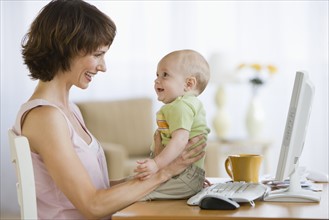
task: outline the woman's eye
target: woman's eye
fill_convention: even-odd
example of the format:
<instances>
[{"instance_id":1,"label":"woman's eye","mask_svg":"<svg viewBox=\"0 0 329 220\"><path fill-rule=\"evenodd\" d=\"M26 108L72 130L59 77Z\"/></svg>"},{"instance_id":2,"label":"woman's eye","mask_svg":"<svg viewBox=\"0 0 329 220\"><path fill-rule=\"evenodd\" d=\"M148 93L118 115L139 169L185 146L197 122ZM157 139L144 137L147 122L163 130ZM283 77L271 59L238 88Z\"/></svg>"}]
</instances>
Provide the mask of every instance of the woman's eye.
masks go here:
<instances>
[{"instance_id":1,"label":"woman's eye","mask_svg":"<svg viewBox=\"0 0 329 220\"><path fill-rule=\"evenodd\" d=\"M94 56L98 58L104 56L105 52L98 52L94 53Z\"/></svg>"}]
</instances>

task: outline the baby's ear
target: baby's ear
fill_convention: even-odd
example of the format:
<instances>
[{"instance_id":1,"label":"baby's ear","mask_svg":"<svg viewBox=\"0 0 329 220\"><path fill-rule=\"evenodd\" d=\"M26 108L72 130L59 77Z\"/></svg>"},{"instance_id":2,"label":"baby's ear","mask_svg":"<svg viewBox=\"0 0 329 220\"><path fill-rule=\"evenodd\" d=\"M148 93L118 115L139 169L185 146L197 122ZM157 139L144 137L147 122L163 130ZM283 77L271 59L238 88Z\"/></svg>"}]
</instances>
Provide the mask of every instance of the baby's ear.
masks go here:
<instances>
[{"instance_id":1,"label":"baby's ear","mask_svg":"<svg viewBox=\"0 0 329 220\"><path fill-rule=\"evenodd\" d=\"M192 76L191 76L187 78L186 81L186 90L189 91L194 90L196 88L197 82L196 77Z\"/></svg>"}]
</instances>

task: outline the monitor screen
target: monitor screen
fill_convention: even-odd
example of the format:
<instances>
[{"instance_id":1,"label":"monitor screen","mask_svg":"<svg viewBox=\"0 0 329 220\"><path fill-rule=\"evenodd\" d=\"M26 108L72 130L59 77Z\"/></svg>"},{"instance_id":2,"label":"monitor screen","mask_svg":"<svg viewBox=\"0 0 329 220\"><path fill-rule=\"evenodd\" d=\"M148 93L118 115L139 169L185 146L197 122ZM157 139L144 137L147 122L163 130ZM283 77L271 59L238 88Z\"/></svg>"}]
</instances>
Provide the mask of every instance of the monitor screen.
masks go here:
<instances>
[{"instance_id":1,"label":"monitor screen","mask_svg":"<svg viewBox=\"0 0 329 220\"><path fill-rule=\"evenodd\" d=\"M280 156L278 162L276 175L275 179L281 181L282 181L291 175L295 170L299 161L304 145L312 104L314 93L314 85L310 80L307 73L303 72L297 72L295 78L292 94L285 127L281 148Z\"/></svg>"},{"instance_id":2,"label":"monitor screen","mask_svg":"<svg viewBox=\"0 0 329 220\"><path fill-rule=\"evenodd\" d=\"M320 201L320 196L309 190L302 190L300 182L300 175L298 171L298 163L303 150L305 138L312 106L312 103L315 89L306 72L298 71L296 74L286 122L281 148L275 179L275 180L282 181L288 178L290 182L288 188L270 192L264 199L266 201L291 202L316 202Z\"/></svg>"}]
</instances>

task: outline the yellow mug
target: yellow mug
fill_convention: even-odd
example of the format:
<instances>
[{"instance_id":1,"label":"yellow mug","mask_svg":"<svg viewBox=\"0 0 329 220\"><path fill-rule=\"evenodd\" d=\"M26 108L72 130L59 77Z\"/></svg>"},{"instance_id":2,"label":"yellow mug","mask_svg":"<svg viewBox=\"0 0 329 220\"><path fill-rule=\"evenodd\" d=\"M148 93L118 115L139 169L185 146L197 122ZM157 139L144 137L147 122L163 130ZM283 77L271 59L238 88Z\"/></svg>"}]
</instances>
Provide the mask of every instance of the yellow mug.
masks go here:
<instances>
[{"instance_id":1,"label":"yellow mug","mask_svg":"<svg viewBox=\"0 0 329 220\"><path fill-rule=\"evenodd\" d=\"M262 155L254 154L239 154L235 155L229 155L225 161L225 167L227 174L231 177L233 181L241 181L257 183L259 182L259 173L262 161Z\"/></svg>"}]
</instances>

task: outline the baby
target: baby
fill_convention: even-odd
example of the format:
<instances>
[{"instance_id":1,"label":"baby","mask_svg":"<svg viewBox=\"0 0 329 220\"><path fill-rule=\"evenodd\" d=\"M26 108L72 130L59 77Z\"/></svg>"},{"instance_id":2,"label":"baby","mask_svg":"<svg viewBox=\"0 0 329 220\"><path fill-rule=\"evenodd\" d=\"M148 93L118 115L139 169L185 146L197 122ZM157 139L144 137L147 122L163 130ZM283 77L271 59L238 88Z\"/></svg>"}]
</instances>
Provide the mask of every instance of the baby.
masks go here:
<instances>
[{"instance_id":1,"label":"baby","mask_svg":"<svg viewBox=\"0 0 329 220\"><path fill-rule=\"evenodd\" d=\"M137 161L138 164L135 170L137 173L136 177L143 180L148 178L162 168L166 166L181 154L189 139L200 134L205 134L204 142L210 130L207 126L206 121L206 114L201 101L196 97L204 91L208 83L210 75L209 65L202 55L193 50L179 50L170 53L163 57L158 64L155 83L154 87L159 101L165 103L157 113L156 118L158 128L158 132L160 132L164 148L159 154L155 155L151 153L151 158L141 161ZM188 168L178 176L169 180L160 186L142 200L167 199L175 199L188 198L201 190L205 181L204 162L204 157ZM154 143L151 147L151 152L154 152Z\"/></svg>"}]
</instances>

